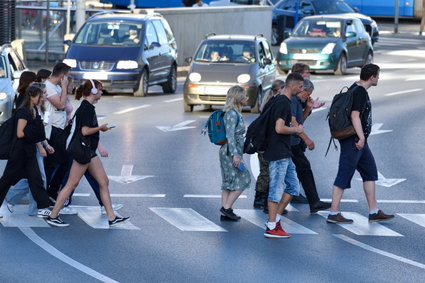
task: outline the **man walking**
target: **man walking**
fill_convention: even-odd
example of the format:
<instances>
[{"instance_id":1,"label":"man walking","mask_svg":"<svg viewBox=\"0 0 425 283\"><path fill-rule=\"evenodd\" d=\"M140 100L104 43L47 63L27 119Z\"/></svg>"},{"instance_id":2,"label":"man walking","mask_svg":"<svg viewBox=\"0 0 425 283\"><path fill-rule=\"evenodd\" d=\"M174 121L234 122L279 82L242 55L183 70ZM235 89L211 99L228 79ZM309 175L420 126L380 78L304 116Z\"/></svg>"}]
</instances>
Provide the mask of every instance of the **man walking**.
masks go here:
<instances>
[{"instance_id":1,"label":"man walking","mask_svg":"<svg viewBox=\"0 0 425 283\"><path fill-rule=\"evenodd\" d=\"M293 74L289 74L285 82L285 86L281 94L276 96L273 100L270 111L270 120L267 131L267 148L264 153L264 157L269 163L269 176L270 180L269 184L268 207L268 219L264 236L268 238L286 238L291 237L283 229L280 223L280 215L289 203L294 195L298 195L300 189L294 165L291 159L291 146L290 142L292 134L299 134L303 133L303 126L299 125L295 127L291 127L291 98L295 96L302 91L304 78L299 74Z\"/></svg>"},{"instance_id":2,"label":"man walking","mask_svg":"<svg viewBox=\"0 0 425 283\"><path fill-rule=\"evenodd\" d=\"M380 68L374 64L368 64L362 67L360 75L360 80L352 85L349 89L353 89L353 103L351 111L351 120L356 133L355 135L340 141L340 155L338 172L333 187L331 208L327 220L328 223L352 223L354 220L343 217L340 211L340 203L345 189L351 188L351 181L356 169L362 177L364 191L369 207L369 222L373 222L391 219L395 215L388 215L378 208L375 193L375 181L378 179L376 163L367 142L367 138L371 131L372 121L371 104L367 90L373 86L377 86L379 78Z\"/></svg>"}]
</instances>

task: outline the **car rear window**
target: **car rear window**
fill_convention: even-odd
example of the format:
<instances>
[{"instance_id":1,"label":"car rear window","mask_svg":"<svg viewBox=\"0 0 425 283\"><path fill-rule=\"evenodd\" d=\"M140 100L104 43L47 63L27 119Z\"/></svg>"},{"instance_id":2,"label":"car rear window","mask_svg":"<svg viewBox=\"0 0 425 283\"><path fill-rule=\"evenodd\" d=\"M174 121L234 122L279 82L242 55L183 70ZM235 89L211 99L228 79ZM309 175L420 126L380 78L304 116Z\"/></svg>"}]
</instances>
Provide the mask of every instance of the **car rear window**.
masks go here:
<instances>
[{"instance_id":1,"label":"car rear window","mask_svg":"<svg viewBox=\"0 0 425 283\"><path fill-rule=\"evenodd\" d=\"M221 40L207 40L209 41L204 41L198 49L195 55L194 60L198 62L225 63L251 63L256 62L257 58L256 57L254 42L252 41Z\"/></svg>"},{"instance_id":2,"label":"car rear window","mask_svg":"<svg viewBox=\"0 0 425 283\"><path fill-rule=\"evenodd\" d=\"M86 23L75 39L74 43L78 44L97 45L127 46L135 46L140 44L141 38L141 32L143 27L143 23L130 22L116 21L110 21L106 22L92 22Z\"/></svg>"}]
</instances>

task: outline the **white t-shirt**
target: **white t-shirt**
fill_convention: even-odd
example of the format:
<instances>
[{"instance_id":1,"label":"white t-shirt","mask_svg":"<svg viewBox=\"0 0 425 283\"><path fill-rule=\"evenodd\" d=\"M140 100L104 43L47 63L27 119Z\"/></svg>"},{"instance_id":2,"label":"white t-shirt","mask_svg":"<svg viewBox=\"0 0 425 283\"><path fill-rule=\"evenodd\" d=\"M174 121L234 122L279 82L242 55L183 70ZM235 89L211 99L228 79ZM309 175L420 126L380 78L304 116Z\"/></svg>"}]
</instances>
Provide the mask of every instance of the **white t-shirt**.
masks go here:
<instances>
[{"instance_id":1,"label":"white t-shirt","mask_svg":"<svg viewBox=\"0 0 425 283\"><path fill-rule=\"evenodd\" d=\"M64 129L66 122L66 114L65 110L61 110L57 109L48 99L45 102L45 106L46 110L44 119L45 118L44 122L48 125L55 126L53 127ZM47 98L57 95L60 96L62 92L61 86L52 84L49 80L45 80ZM46 134L49 138L50 136L50 130L46 128Z\"/></svg>"}]
</instances>

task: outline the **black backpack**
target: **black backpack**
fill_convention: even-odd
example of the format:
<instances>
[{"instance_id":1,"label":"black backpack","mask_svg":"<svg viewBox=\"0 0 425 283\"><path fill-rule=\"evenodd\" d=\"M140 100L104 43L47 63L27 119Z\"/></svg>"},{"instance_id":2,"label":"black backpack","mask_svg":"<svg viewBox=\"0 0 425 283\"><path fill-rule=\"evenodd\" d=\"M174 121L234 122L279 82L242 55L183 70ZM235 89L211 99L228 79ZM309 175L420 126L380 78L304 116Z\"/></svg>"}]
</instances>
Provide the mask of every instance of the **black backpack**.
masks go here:
<instances>
[{"instance_id":1,"label":"black backpack","mask_svg":"<svg viewBox=\"0 0 425 283\"><path fill-rule=\"evenodd\" d=\"M353 87L351 89L345 86L341 89L340 93L336 94L333 99L327 117L331 135L331 139L332 138L340 140L347 138L356 134L356 133L351 121L351 113L353 101L353 95L354 91L358 86ZM348 90L344 91L345 87Z\"/></svg>"},{"instance_id":2,"label":"black backpack","mask_svg":"<svg viewBox=\"0 0 425 283\"><path fill-rule=\"evenodd\" d=\"M256 118L248 127L247 132L245 137L244 148L244 153L251 154L258 152L264 152L267 148L267 131L269 126L271 114L270 115L272 105L268 105L270 106ZM272 103L272 100L268 102L268 103Z\"/></svg>"},{"instance_id":3,"label":"black backpack","mask_svg":"<svg viewBox=\"0 0 425 283\"><path fill-rule=\"evenodd\" d=\"M12 117L5 121L0 127L0 159L5 160L9 159L10 152L12 148L12 146L17 139L16 134L16 129L15 116L12 116Z\"/></svg>"}]
</instances>

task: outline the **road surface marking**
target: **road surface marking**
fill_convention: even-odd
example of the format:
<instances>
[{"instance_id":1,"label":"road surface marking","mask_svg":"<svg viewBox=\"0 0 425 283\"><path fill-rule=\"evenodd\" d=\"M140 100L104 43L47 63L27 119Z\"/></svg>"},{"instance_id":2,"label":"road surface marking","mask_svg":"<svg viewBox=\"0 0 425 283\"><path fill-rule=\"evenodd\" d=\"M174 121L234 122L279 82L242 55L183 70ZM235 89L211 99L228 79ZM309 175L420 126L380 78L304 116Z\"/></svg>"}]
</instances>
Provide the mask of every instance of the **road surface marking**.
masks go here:
<instances>
[{"instance_id":1,"label":"road surface marking","mask_svg":"<svg viewBox=\"0 0 425 283\"><path fill-rule=\"evenodd\" d=\"M6 207L6 205L0 206L0 215L4 216L0 219L0 223L5 227L51 227L44 219L36 216L28 216L28 205L14 205L14 212L10 213Z\"/></svg>"},{"instance_id":2,"label":"road surface marking","mask_svg":"<svg viewBox=\"0 0 425 283\"><path fill-rule=\"evenodd\" d=\"M139 230L141 229L132 224L128 221L123 223L118 224L112 227L109 226L107 216L102 214L100 208L97 206L73 206L71 207L78 211L78 215L84 222L90 226L95 229L112 229L135 230ZM119 215L116 212L114 213Z\"/></svg>"},{"instance_id":3,"label":"road surface marking","mask_svg":"<svg viewBox=\"0 0 425 283\"><path fill-rule=\"evenodd\" d=\"M129 108L113 113L116 114L123 114L133 111L149 107L152 105L141 105L141 106Z\"/></svg>"},{"instance_id":4,"label":"road surface marking","mask_svg":"<svg viewBox=\"0 0 425 283\"><path fill-rule=\"evenodd\" d=\"M174 99L166 100L163 102L167 103L181 101L184 99L182 98L176 98Z\"/></svg>"},{"instance_id":5,"label":"road surface marking","mask_svg":"<svg viewBox=\"0 0 425 283\"><path fill-rule=\"evenodd\" d=\"M216 195L200 194L186 194L182 197L189 198L221 198L221 195ZM247 199L246 198L248 197L245 195L240 195L239 198Z\"/></svg>"},{"instance_id":6,"label":"road surface marking","mask_svg":"<svg viewBox=\"0 0 425 283\"><path fill-rule=\"evenodd\" d=\"M368 218L354 212L342 212L343 216L349 219L353 219L355 221L350 224L336 224L341 227L357 235L364 236L393 236L402 237L404 236L378 223L369 223ZM318 212L318 214L326 218L330 212Z\"/></svg>"},{"instance_id":7,"label":"road surface marking","mask_svg":"<svg viewBox=\"0 0 425 283\"><path fill-rule=\"evenodd\" d=\"M220 232L228 232L225 229L215 224L192 209L190 208L176 208L154 207L149 208L159 216L177 228L182 231Z\"/></svg>"},{"instance_id":8,"label":"road surface marking","mask_svg":"<svg viewBox=\"0 0 425 283\"><path fill-rule=\"evenodd\" d=\"M19 228L23 234L29 238L33 242L41 248L47 252L61 261L82 272L94 278L103 282L118 282L80 263L69 257L58 250L40 237L30 228Z\"/></svg>"},{"instance_id":9,"label":"road surface marking","mask_svg":"<svg viewBox=\"0 0 425 283\"><path fill-rule=\"evenodd\" d=\"M122 184L128 184L141 180L154 177L153 175L132 175L132 173L134 165L130 164L126 164L122 165L121 175L120 176L116 176L108 175L109 179Z\"/></svg>"},{"instance_id":10,"label":"road surface marking","mask_svg":"<svg viewBox=\"0 0 425 283\"><path fill-rule=\"evenodd\" d=\"M359 247L372 252L391 258L404 263L418 267L422 269L425 269L425 264L420 263L391 253L378 249L363 243L341 234L334 234L334 236L342 240Z\"/></svg>"},{"instance_id":11,"label":"road surface marking","mask_svg":"<svg viewBox=\"0 0 425 283\"><path fill-rule=\"evenodd\" d=\"M358 203L359 201L355 199L342 199L341 202L350 203ZM321 197L321 201L328 202L332 202L332 199L322 198Z\"/></svg>"},{"instance_id":12,"label":"road surface marking","mask_svg":"<svg viewBox=\"0 0 425 283\"><path fill-rule=\"evenodd\" d=\"M90 193L74 193L73 196L85 197L89 197L90 195Z\"/></svg>"},{"instance_id":13,"label":"road surface marking","mask_svg":"<svg viewBox=\"0 0 425 283\"><path fill-rule=\"evenodd\" d=\"M196 126L186 126L196 121L194 120L187 120L172 126L157 126L155 127L164 132L170 132L183 130L196 128Z\"/></svg>"},{"instance_id":14,"label":"road surface marking","mask_svg":"<svg viewBox=\"0 0 425 283\"><path fill-rule=\"evenodd\" d=\"M423 227L425 227L425 214L407 214L399 213L396 215L398 215L414 223Z\"/></svg>"},{"instance_id":15,"label":"road surface marking","mask_svg":"<svg viewBox=\"0 0 425 283\"><path fill-rule=\"evenodd\" d=\"M166 197L166 194L110 194L112 198L113 197L126 197L143 198L162 198Z\"/></svg>"},{"instance_id":16,"label":"road surface marking","mask_svg":"<svg viewBox=\"0 0 425 283\"><path fill-rule=\"evenodd\" d=\"M422 91L422 89L410 89L412 90L407 90L395 92L385 94L385 96L392 96L402 94L415 92Z\"/></svg>"},{"instance_id":17,"label":"road surface marking","mask_svg":"<svg viewBox=\"0 0 425 283\"><path fill-rule=\"evenodd\" d=\"M235 213L240 216L244 219L261 228L265 229L265 223L267 220L267 215L262 212L262 210L246 209L234 209ZM317 234L317 233L291 220L283 216L281 219L281 223L284 230L289 233L296 234Z\"/></svg>"},{"instance_id":18,"label":"road surface marking","mask_svg":"<svg viewBox=\"0 0 425 283\"><path fill-rule=\"evenodd\" d=\"M393 203L410 204L425 204L425 200L377 200L378 203Z\"/></svg>"}]
</instances>

